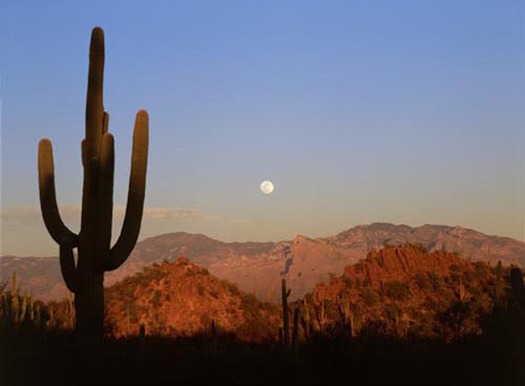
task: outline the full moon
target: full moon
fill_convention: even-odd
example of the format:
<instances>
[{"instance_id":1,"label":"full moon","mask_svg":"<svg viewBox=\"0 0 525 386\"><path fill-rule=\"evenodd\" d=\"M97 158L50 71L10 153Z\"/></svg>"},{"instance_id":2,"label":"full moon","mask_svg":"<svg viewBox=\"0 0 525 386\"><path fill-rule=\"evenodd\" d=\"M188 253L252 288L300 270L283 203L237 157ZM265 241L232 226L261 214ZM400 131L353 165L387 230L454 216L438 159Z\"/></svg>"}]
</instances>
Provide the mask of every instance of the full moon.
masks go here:
<instances>
[{"instance_id":1,"label":"full moon","mask_svg":"<svg viewBox=\"0 0 525 386\"><path fill-rule=\"evenodd\" d=\"M268 180L264 180L260 185L260 189L262 193L266 194L270 194L273 192L274 188L274 186L272 182Z\"/></svg>"}]
</instances>

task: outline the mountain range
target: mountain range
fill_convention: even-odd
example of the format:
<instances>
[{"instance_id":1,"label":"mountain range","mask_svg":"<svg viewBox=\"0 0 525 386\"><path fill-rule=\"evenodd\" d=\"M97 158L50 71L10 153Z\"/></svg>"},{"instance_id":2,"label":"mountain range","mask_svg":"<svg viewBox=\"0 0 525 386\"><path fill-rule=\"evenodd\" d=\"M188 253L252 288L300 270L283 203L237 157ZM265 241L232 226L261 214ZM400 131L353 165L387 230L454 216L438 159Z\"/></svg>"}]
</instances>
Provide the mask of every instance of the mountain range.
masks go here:
<instances>
[{"instance_id":1,"label":"mountain range","mask_svg":"<svg viewBox=\"0 0 525 386\"><path fill-rule=\"evenodd\" d=\"M375 249L357 263L346 267L341 275L330 275L329 280L317 283L311 292L288 304L289 318L297 313L297 338L304 341L313 336L376 336L436 338L452 341L461 337L480 335L498 320L498 311L513 304L512 270L500 264L491 266L485 262L471 262L453 253L438 251L428 252L422 245L406 244ZM105 299L105 327L107 335L118 338L143 336L170 337L199 337L206 340L212 338L219 331L222 340L228 336L244 342L282 344L279 331L283 329L282 309L281 304L260 301L254 295L240 290L237 285L213 275L206 269L182 257L153 264L107 288ZM60 328L71 328L73 321L69 300L48 303L47 313L52 316L50 325Z\"/></svg>"},{"instance_id":2,"label":"mountain range","mask_svg":"<svg viewBox=\"0 0 525 386\"><path fill-rule=\"evenodd\" d=\"M471 261L484 261L494 266L499 260L505 265L525 266L525 243L511 238L487 235L474 230L458 226L426 225L414 227L384 223L355 226L334 236L315 238L297 236L292 240L276 242L222 242L203 235L180 232L165 234L145 239L137 244L127 262L118 270L107 274L105 284L110 286L154 263L173 261L180 257L185 257L193 263L205 268L216 277L235 283L241 290L254 294L262 301L279 301L281 280L285 276L291 290L291 299L299 299L314 289L317 284L337 275L341 275L346 267L357 263L373 251L384 247L409 243L420 246L429 252L438 251L452 253ZM57 257L26 257L4 256L0 258L0 280L7 281L15 271L20 279L22 289L45 301L62 299L67 292L62 280Z\"/></svg>"}]
</instances>

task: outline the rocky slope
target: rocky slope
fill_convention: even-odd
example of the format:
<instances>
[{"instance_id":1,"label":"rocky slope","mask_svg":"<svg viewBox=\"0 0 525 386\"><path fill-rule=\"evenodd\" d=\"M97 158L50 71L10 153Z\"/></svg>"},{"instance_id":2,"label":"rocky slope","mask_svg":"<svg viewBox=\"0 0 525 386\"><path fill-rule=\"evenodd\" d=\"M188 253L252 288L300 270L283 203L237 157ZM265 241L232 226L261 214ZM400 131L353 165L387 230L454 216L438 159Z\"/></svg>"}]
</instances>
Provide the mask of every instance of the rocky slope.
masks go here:
<instances>
[{"instance_id":1,"label":"rocky slope","mask_svg":"<svg viewBox=\"0 0 525 386\"><path fill-rule=\"evenodd\" d=\"M292 290L292 298L299 298L313 289L319 281L327 280L330 274L340 275L346 266L353 264L366 256L370 251L379 249L386 245L397 245L407 243L420 244L430 251L442 251L453 252L468 260L475 261L485 261L493 265L500 260L505 264L525 265L525 243L508 238L486 235L470 229L438 225L426 225L414 227L384 223L376 223L369 225L360 225L331 237L311 239L300 235L290 241L266 242L225 243L205 236L180 232L149 238L138 243L128 261L118 270L106 275L106 284L111 285L153 263L165 260L170 261L184 255L192 261L206 268L214 275L237 284L242 290L254 293L262 300L279 300L280 278L286 277ZM28 258L2 257L0 261L0 280L7 280L14 270L22 279L22 284L28 291L32 288L36 296L44 300L57 299L65 295L57 258Z\"/></svg>"},{"instance_id":2,"label":"rocky slope","mask_svg":"<svg viewBox=\"0 0 525 386\"><path fill-rule=\"evenodd\" d=\"M346 267L342 275L333 277L327 282L319 283L308 298L319 323L319 328L332 329L345 325L357 332L372 328L376 332L403 335L442 336L453 338L459 335L481 333L481 319L490 313L497 299L502 299L509 286L505 278L506 274L502 266L492 267L484 262L473 263L454 254L440 251L427 252L423 247L407 244L403 246L388 247L368 253L367 258L352 266Z\"/></svg>"},{"instance_id":3,"label":"rocky slope","mask_svg":"<svg viewBox=\"0 0 525 386\"><path fill-rule=\"evenodd\" d=\"M112 328L113 334L117 337L137 334L142 324L146 334L168 336L188 336L202 334L210 334L212 319L220 333L234 334L240 339L253 342L276 341L281 318L279 306L261 302L252 295L244 293L233 284L210 275L206 269L190 262L185 258L179 258L171 263L155 264L106 289L106 324Z\"/></svg>"}]
</instances>

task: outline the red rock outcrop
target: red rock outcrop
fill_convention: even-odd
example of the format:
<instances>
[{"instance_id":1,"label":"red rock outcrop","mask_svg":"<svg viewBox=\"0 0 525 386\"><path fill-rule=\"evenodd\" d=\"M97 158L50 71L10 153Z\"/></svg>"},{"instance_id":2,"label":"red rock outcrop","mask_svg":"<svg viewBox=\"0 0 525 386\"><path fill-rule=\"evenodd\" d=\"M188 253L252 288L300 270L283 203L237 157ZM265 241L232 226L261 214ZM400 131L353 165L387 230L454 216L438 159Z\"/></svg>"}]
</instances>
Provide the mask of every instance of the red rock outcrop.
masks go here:
<instances>
[{"instance_id":1,"label":"red rock outcrop","mask_svg":"<svg viewBox=\"0 0 525 386\"><path fill-rule=\"evenodd\" d=\"M242 340L255 341L276 339L280 320L279 308L259 301L254 296L243 293L233 284L215 277L205 269L189 262L187 258L180 258L171 263L156 264L118 283L107 289L106 310L106 324L112 327L114 336L136 335L141 325L145 327L145 333L173 336L190 335L209 333L212 319L218 328L222 333L233 333Z\"/></svg>"}]
</instances>

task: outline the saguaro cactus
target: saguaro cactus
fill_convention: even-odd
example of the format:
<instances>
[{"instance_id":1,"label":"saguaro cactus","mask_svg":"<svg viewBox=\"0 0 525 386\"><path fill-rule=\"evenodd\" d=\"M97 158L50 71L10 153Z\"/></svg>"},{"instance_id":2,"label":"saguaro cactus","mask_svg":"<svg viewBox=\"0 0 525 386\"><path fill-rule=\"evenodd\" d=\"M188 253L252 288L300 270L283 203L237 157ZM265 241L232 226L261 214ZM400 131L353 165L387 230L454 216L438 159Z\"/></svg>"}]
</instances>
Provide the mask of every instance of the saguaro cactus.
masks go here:
<instances>
[{"instance_id":1,"label":"saguaro cactus","mask_svg":"<svg viewBox=\"0 0 525 386\"><path fill-rule=\"evenodd\" d=\"M139 235L144 203L148 146L148 114L143 109L137 113L133 137L130 177L126 211L121 233L115 244L111 246L112 213L113 209L114 149L114 137L108 131L109 116L103 106L104 34L102 28L97 27L92 30L90 47L86 113L86 128L85 137L81 145L81 152L83 168L83 188L81 222L81 227L78 235L69 230L60 217L55 191L52 145L49 139L42 139L39 144L38 165L41 209L45 225L53 240L59 244L61 270L66 285L75 295L75 305L76 317L75 329L80 339L98 341L102 338L103 330L104 297L103 288L104 272L116 269L123 264L131 252ZM73 250L77 247L78 257L76 263Z\"/></svg>"},{"instance_id":2,"label":"saguaro cactus","mask_svg":"<svg viewBox=\"0 0 525 386\"><path fill-rule=\"evenodd\" d=\"M289 333L289 314L288 299L292 291L286 287L286 280L287 279L283 278L281 283L282 301L282 308L283 330L283 345L286 349L288 347L290 342Z\"/></svg>"}]
</instances>

